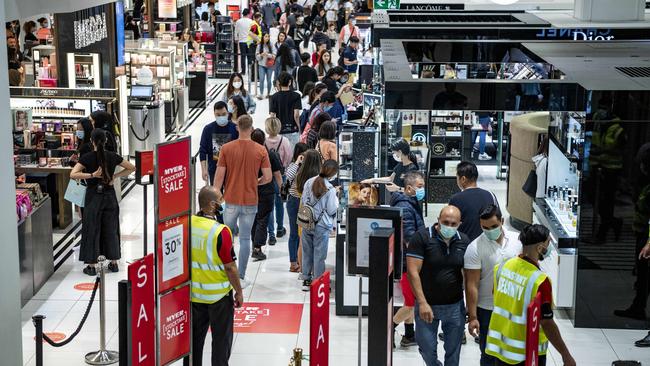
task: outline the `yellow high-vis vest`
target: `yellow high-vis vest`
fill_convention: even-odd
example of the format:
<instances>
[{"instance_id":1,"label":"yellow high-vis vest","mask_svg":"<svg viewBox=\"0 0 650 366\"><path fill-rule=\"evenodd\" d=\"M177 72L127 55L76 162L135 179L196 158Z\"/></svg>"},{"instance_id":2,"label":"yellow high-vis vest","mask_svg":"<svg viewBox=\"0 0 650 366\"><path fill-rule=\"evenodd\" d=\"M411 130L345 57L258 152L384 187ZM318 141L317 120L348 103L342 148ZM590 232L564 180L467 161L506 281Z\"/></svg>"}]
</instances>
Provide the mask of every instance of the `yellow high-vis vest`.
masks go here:
<instances>
[{"instance_id":1,"label":"yellow high-vis vest","mask_svg":"<svg viewBox=\"0 0 650 366\"><path fill-rule=\"evenodd\" d=\"M486 345L486 353L495 357L508 364L514 365L525 361L526 354L527 310L529 305L536 295L541 284L547 279L547 275L532 264L522 258L516 257L494 267L494 307L489 326ZM548 340L540 326L538 355L546 355L548 347Z\"/></svg>"},{"instance_id":2,"label":"yellow high-vis vest","mask_svg":"<svg viewBox=\"0 0 650 366\"><path fill-rule=\"evenodd\" d=\"M211 304L220 300L231 291L232 287L225 271L225 267L218 253L217 246L218 238L223 230L231 230L226 226L221 224L211 219L198 216L192 216L191 227L192 248L191 253L192 270L191 287L191 301L198 303Z\"/></svg>"},{"instance_id":3,"label":"yellow high-vis vest","mask_svg":"<svg viewBox=\"0 0 650 366\"><path fill-rule=\"evenodd\" d=\"M253 23L249 29L247 36L246 42L248 46L259 43L253 39L250 35L250 29L254 26L256 26L256 30L258 30L254 33L257 35L259 40L261 41L262 36L262 32L261 27L256 21L253 21Z\"/></svg>"}]
</instances>

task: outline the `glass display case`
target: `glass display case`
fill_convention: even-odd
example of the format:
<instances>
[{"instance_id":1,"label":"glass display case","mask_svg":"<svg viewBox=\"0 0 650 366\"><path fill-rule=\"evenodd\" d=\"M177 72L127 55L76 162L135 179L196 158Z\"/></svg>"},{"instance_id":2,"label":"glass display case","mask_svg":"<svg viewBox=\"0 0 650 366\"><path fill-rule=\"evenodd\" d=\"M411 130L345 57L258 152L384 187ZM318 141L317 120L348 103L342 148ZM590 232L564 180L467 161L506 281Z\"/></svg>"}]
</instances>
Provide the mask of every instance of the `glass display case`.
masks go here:
<instances>
[{"instance_id":1,"label":"glass display case","mask_svg":"<svg viewBox=\"0 0 650 366\"><path fill-rule=\"evenodd\" d=\"M85 54L73 53L67 53L68 81L68 88L101 88L101 68L100 55L96 53Z\"/></svg>"},{"instance_id":2,"label":"glass display case","mask_svg":"<svg viewBox=\"0 0 650 366\"><path fill-rule=\"evenodd\" d=\"M163 48L175 49L175 69L177 82L176 85L181 86L186 86L186 78L188 70L187 59L188 61L188 47L187 43L178 41L166 41L162 40L158 43L160 48L165 49Z\"/></svg>"},{"instance_id":3,"label":"glass display case","mask_svg":"<svg viewBox=\"0 0 650 366\"><path fill-rule=\"evenodd\" d=\"M57 72L56 68L52 62L51 57L55 56L56 50L54 46L46 45L32 47L32 56L34 79L34 87L57 87Z\"/></svg>"},{"instance_id":4,"label":"glass display case","mask_svg":"<svg viewBox=\"0 0 650 366\"><path fill-rule=\"evenodd\" d=\"M179 81L176 69L176 48L161 48L154 42L149 40L146 42L129 42L126 47L125 54L125 60L127 64L127 77L129 87L137 83L137 76L141 68L148 67L153 75L154 83L158 86L159 96L159 100L169 101L173 100L173 89Z\"/></svg>"}]
</instances>

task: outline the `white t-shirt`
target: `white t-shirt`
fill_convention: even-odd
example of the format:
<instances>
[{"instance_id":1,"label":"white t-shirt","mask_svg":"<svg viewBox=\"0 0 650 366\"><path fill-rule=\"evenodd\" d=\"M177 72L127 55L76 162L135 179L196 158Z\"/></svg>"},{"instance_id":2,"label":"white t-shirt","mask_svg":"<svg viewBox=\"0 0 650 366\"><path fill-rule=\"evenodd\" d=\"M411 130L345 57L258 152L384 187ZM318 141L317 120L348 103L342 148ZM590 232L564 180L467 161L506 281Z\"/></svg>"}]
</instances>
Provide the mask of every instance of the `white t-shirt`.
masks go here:
<instances>
[{"instance_id":1,"label":"white t-shirt","mask_svg":"<svg viewBox=\"0 0 650 366\"><path fill-rule=\"evenodd\" d=\"M254 21L251 18L243 17L236 21L235 26L235 41L241 42L245 42L247 39L249 31Z\"/></svg>"},{"instance_id":2,"label":"white t-shirt","mask_svg":"<svg viewBox=\"0 0 650 366\"><path fill-rule=\"evenodd\" d=\"M504 261L519 255L522 251L522 245L518 238L518 234L504 229L504 240L502 245L487 238L484 233L474 240L467 248L464 258L464 268L472 270L481 270L479 287L478 292L478 307L488 310L493 310L493 291L494 267L498 264Z\"/></svg>"}]
</instances>

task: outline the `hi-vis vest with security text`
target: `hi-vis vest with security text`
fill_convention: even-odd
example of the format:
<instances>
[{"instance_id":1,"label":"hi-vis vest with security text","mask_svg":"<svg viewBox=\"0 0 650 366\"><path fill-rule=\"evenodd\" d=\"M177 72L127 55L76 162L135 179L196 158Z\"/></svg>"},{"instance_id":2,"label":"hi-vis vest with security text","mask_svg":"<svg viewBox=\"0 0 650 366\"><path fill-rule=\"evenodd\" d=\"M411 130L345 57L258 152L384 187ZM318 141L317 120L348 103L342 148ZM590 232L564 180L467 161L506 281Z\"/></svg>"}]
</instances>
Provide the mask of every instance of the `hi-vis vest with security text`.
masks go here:
<instances>
[{"instance_id":1,"label":"hi-vis vest with security text","mask_svg":"<svg viewBox=\"0 0 650 366\"><path fill-rule=\"evenodd\" d=\"M536 295L540 286L548 277L535 266L522 258L516 257L494 267L494 308L490 322L487 338L486 353L495 357L508 364L516 364L524 362L526 357L527 311L529 305ZM548 347L548 340L542 329L540 329L538 355L546 355Z\"/></svg>"},{"instance_id":2,"label":"hi-vis vest with security text","mask_svg":"<svg viewBox=\"0 0 650 366\"><path fill-rule=\"evenodd\" d=\"M191 278L191 301L197 303L211 304L220 300L231 291L232 287L226 274L224 265L217 251L217 241L219 236L223 230L231 230L226 226L221 224L211 219L197 216L192 216L191 227L192 234L191 263L192 261Z\"/></svg>"}]
</instances>

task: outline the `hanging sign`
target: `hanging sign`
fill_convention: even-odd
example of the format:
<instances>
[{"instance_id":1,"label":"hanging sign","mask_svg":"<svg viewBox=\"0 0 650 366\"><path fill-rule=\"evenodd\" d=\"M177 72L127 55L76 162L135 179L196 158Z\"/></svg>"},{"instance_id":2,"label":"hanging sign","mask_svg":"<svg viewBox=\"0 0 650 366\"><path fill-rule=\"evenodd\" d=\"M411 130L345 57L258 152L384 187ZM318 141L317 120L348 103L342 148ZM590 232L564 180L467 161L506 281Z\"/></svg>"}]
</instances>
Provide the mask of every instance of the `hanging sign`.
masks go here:
<instances>
[{"instance_id":1,"label":"hanging sign","mask_svg":"<svg viewBox=\"0 0 650 366\"><path fill-rule=\"evenodd\" d=\"M158 288L158 293L163 293L189 280L189 255L188 257L189 247L188 243L189 237L189 215L183 215L159 223L157 232L158 234L157 246Z\"/></svg>"},{"instance_id":2,"label":"hanging sign","mask_svg":"<svg viewBox=\"0 0 650 366\"><path fill-rule=\"evenodd\" d=\"M190 203L189 199L190 193L190 138L183 138L170 143L160 144L156 145L156 158L158 206L158 220L162 220L190 211Z\"/></svg>"},{"instance_id":3,"label":"hanging sign","mask_svg":"<svg viewBox=\"0 0 650 366\"><path fill-rule=\"evenodd\" d=\"M190 287L187 285L161 297L160 300L160 326L159 330L160 344L160 365L166 365L186 355L190 352L190 303L188 300L190 296Z\"/></svg>"},{"instance_id":4,"label":"hanging sign","mask_svg":"<svg viewBox=\"0 0 650 366\"><path fill-rule=\"evenodd\" d=\"M326 272L321 276L313 281L310 288L310 365L317 366L328 366L329 346L329 319L330 273Z\"/></svg>"},{"instance_id":5,"label":"hanging sign","mask_svg":"<svg viewBox=\"0 0 650 366\"><path fill-rule=\"evenodd\" d=\"M153 253L145 257L137 260L128 266L128 278L131 285L131 365L146 366L154 366L156 357L155 346L156 322L155 324L154 267Z\"/></svg>"},{"instance_id":6,"label":"hanging sign","mask_svg":"<svg viewBox=\"0 0 650 366\"><path fill-rule=\"evenodd\" d=\"M399 9L400 7L400 0L373 0L373 8L374 10L383 9Z\"/></svg>"}]
</instances>

